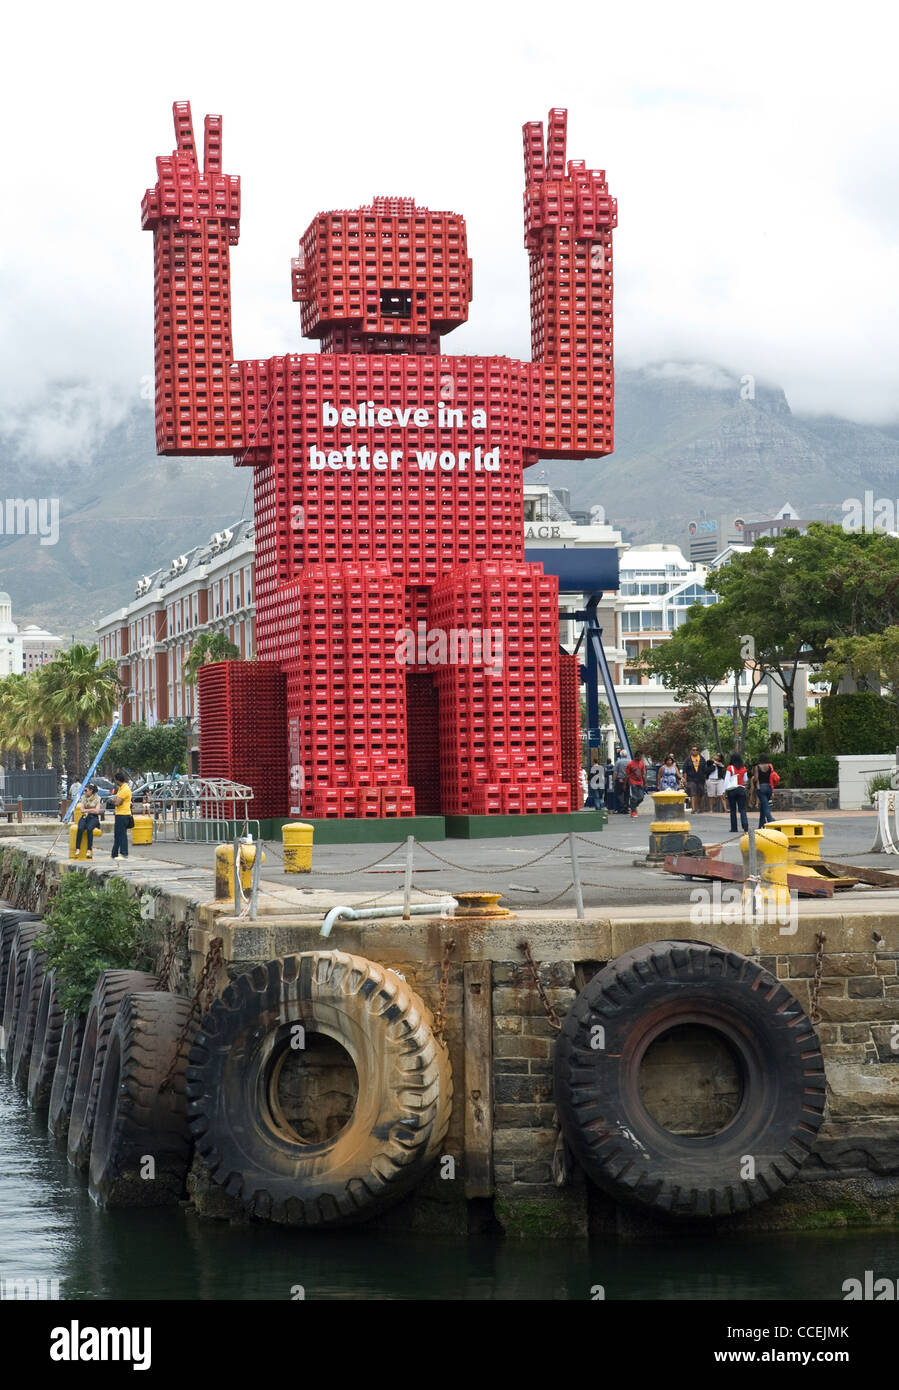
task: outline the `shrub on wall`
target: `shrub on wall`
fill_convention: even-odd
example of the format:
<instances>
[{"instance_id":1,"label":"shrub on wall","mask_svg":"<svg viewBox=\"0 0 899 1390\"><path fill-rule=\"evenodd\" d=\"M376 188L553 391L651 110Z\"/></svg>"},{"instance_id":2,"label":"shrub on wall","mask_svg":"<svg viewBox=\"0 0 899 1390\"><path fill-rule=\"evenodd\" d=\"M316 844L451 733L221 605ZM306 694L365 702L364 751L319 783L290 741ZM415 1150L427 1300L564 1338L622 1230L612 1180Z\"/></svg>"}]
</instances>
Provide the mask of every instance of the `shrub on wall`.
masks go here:
<instances>
[{"instance_id":1,"label":"shrub on wall","mask_svg":"<svg viewBox=\"0 0 899 1390\"><path fill-rule=\"evenodd\" d=\"M836 758L830 755L815 755L804 757L781 755L772 755L772 763L781 778L781 785L787 788L831 788L838 786L839 776L839 766Z\"/></svg>"},{"instance_id":2,"label":"shrub on wall","mask_svg":"<svg viewBox=\"0 0 899 1390\"><path fill-rule=\"evenodd\" d=\"M831 754L858 755L891 753L899 742L899 712L896 705L875 693L868 691L834 695L827 698L822 703L825 750Z\"/></svg>"},{"instance_id":3,"label":"shrub on wall","mask_svg":"<svg viewBox=\"0 0 899 1390\"><path fill-rule=\"evenodd\" d=\"M151 963L142 940L142 923L139 901L130 895L123 879L113 878L102 884L76 870L65 872L36 943L37 949L46 951L48 968L56 969L60 1003L67 1013L78 1016L86 1014L97 977L102 970L121 968L149 968Z\"/></svg>"}]
</instances>

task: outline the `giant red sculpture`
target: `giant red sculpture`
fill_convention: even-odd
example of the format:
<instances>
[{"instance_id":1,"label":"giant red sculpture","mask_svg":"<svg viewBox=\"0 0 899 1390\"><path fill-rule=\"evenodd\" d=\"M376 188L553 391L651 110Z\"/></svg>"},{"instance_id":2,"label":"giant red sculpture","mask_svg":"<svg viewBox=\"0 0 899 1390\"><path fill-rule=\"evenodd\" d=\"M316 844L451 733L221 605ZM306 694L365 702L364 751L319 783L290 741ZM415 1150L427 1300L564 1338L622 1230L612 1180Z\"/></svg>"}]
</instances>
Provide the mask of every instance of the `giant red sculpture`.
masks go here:
<instances>
[{"instance_id":1,"label":"giant red sculpture","mask_svg":"<svg viewBox=\"0 0 899 1390\"><path fill-rule=\"evenodd\" d=\"M613 448L612 285L611 232L618 219L603 173L566 158L566 111L550 111L546 144L542 122L525 125L525 245L529 253L533 361L443 355L440 337L467 319L473 277L463 217L419 207L409 198L377 197L368 207L317 214L301 239L291 278L305 337L319 339L320 352L235 362L230 319L229 249L239 241L240 180L221 171L221 117L206 116L203 167L197 160L189 103L175 103L176 151L157 160L158 182L144 197L141 217L154 236L157 449L164 454L231 453L255 474L257 656L286 674L286 728L271 729L284 748L280 786L266 789L268 813L322 815L568 811L570 787L561 777L557 581L523 556L523 469L541 459L586 459L608 454Z\"/></svg>"}]
</instances>

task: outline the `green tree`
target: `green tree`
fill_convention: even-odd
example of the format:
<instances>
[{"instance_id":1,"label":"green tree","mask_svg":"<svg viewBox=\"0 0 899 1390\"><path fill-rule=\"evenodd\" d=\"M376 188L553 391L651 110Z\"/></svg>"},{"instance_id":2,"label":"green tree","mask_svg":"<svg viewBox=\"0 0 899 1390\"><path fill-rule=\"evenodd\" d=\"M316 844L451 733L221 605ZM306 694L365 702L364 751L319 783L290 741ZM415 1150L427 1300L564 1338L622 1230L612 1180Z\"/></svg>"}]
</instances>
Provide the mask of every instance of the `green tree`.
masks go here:
<instances>
[{"instance_id":1,"label":"green tree","mask_svg":"<svg viewBox=\"0 0 899 1390\"><path fill-rule=\"evenodd\" d=\"M893 625L880 632L861 636L830 638L826 643L828 655L819 672L820 677L835 686L850 678L862 689L867 688L873 678L881 688L877 693L894 704L899 703L899 625Z\"/></svg>"},{"instance_id":2,"label":"green tree","mask_svg":"<svg viewBox=\"0 0 899 1390\"><path fill-rule=\"evenodd\" d=\"M33 726L29 713L28 688L28 677L22 673L13 673L0 680L0 747L8 764L17 769L25 766L25 761L32 748Z\"/></svg>"},{"instance_id":3,"label":"green tree","mask_svg":"<svg viewBox=\"0 0 899 1390\"><path fill-rule=\"evenodd\" d=\"M124 769L135 775L142 775L148 772L186 771L189 733L189 721L182 719L170 724L158 724L152 728L141 722L119 727L111 739L100 765L100 772L111 774L120 769ZM96 754L106 733L100 729L91 737L89 751L91 758Z\"/></svg>"},{"instance_id":4,"label":"green tree","mask_svg":"<svg viewBox=\"0 0 899 1390\"><path fill-rule=\"evenodd\" d=\"M723 685L733 682L734 690L732 700L737 710L740 732L737 742L742 749L751 710L752 698L767 673L761 662L747 663L743 653L742 630L732 610L720 602L709 606L695 603L687 610L686 619L665 642L645 653L641 665L643 669L660 680L665 688L672 691L678 703L687 705L701 703L709 716L709 733L714 737L717 751L723 752L718 722L715 715L716 691ZM739 677L747 667L751 671L750 687L745 699L738 683Z\"/></svg>"},{"instance_id":5,"label":"green tree","mask_svg":"<svg viewBox=\"0 0 899 1390\"><path fill-rule=\"evenodd\" d=\"M200 635L194 643L183 668L182 678L185 684L192 685L196 683L198 672L201 666L214 662L239 658L240 649L221 632L213 633L206 632Z\"/></svg>"},{"instance_id":6,"label":"green tree","mask_svg":"<svg viewBox=\"0 0 899 1390\"><path fill-rule=\"evenodd\" d=\"M81 753L83 745L86 751L90 734L100 725L108 725L115 709L122 699L123 691L114 660L99 662L98 647L76 644L41 668L45 706L45 717L74 734L74 776L80 776L83 772Z\"/></svg>"},{"instance_id":7,"label":"green tree","mask_svg":"<svg viewBox=\"0 0 899 1390\"><path fill-rule=\"evenodd\" d=\"M753 639L755 663L783 689L787 718L787 750L791 752L795 725L795 689L799 662L816 666L828 661L830 641L878 633L899 620L899 541L882 533L848 532L839 527L814 523L804 535L791 530L774 539L760 539L748 553L738 555L707 578L707 587L720 596L716 607L741 635Z\"/></svg>"},{"instance_id":8,"label":"green tree","mask_svg":"<svg viewBox=\"0 0 899 1390\"><path fill-rule=\"evenodd\" d=\"M706 707L699 701L663 713L655 720L649 736L644 738L643 747L656 762L673 752L677 763L681 765L693 743L700 747L711 746L715 743L714 721L710 718Z\"/></svg>"}]
</instances>

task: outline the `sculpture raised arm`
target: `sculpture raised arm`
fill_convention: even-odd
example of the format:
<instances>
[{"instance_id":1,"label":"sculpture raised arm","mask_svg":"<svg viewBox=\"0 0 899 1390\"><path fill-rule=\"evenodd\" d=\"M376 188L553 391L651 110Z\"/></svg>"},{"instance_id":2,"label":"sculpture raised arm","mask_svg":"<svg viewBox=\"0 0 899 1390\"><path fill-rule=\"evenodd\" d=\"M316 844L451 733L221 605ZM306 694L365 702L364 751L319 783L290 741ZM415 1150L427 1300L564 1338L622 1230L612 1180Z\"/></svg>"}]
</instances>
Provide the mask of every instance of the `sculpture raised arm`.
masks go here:
<instances>
[{"instance_id":1,"label":"sculpture raised arm","mask_svg":"<svg viewBox=\"0 0 899 1390\"><path fill-rule=\"evenodd\" d=\"M549 113L546 143L542 121L523 126L526 186L524 196L525 245L529 253L532 345L533 363L544 368L539 417L535 422L528 458L586 458L611 453L613 446L612 269L612 230L617 224L617 203L609 194L604 171L587 169L584 160L566 160L566 110L556 107Z\"/></svg>"},{"instance_id":2,"label":"sculpture raised arm","mask_svg":"<svg viewBox=\"0 0 899 1390\"><path fill-rule=\"evenodd\" d=\"M207 114L204 125L204 167L199 169L189 102L174 102L176 148L172 155L157 158L157 184L145 193L142 204L142 226L154 233L156 421L157 451L163 454L225 453L241 448L243 432L239 380L230 370L233 357L231 324L229 247L238 243L240 210L240 178L221 173L221 116Z\"/></svg>"}]
</instances>

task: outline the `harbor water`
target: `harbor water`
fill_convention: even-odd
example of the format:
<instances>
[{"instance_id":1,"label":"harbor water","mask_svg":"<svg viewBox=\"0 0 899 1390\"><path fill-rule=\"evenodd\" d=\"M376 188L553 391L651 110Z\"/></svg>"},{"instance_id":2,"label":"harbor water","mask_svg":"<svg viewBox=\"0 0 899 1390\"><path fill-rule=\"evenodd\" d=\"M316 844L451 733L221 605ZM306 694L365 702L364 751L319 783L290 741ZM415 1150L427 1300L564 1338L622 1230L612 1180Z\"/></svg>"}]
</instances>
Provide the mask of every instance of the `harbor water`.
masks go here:
<instances>
[{"instance_id":1,"label":"harbor water","mask_svg":"<svg viewBox=\"0 0 899 1390\"><path fill-rule=\"evenodd\" d=\"M0 1298L8 1280L34 1279L63 1299L291 1300L594 1300L843 1300L843 1282L875 1269L879 1275L899 1279L899 1231L855 1231L725 1238L679 1235L652 1243L436 1239L369 1232L306 1234L263 1224L239 1225L202 1220L183 1208L101 1211L90 1200L85 1179L69 1167L63 1149L48 1135L44 1118L30 1113L24 1097L4 1072L0 1076Z\"/></svg>"}]
</instances>

